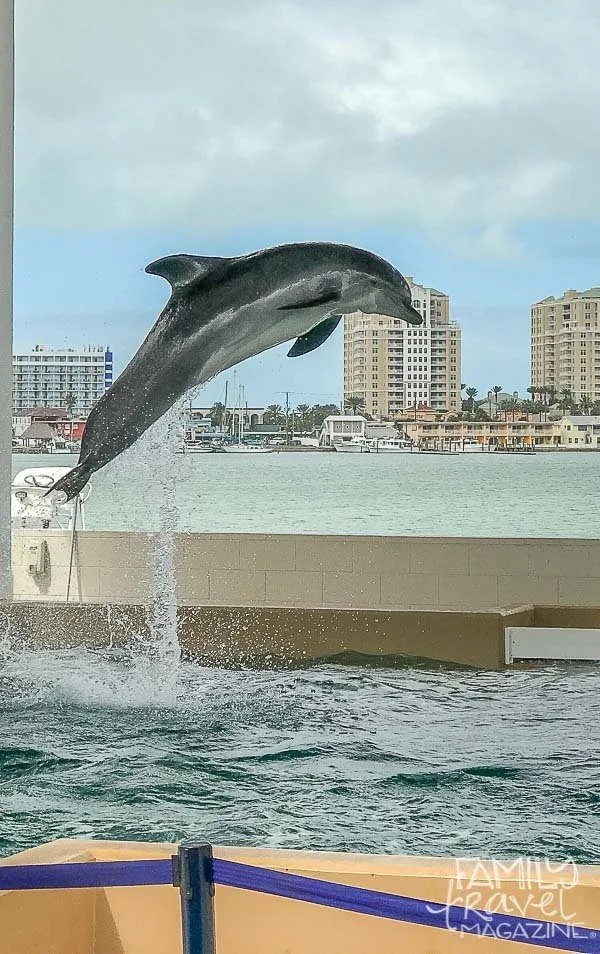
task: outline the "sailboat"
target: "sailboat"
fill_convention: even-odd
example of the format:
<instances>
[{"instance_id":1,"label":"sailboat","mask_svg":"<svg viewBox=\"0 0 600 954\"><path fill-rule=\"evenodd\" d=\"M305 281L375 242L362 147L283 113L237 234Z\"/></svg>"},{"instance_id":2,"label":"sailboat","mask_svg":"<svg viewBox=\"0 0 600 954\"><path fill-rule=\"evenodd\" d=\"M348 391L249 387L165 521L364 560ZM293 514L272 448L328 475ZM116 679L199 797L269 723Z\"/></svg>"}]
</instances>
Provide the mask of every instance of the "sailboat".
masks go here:
<instances>
[{"instance_id":1,"label":"sailboat","mask_svg":"<svg viewBox=\"0 0 600 954\"><path fill-rule=\"evenodd\" d=\"M224 446L223 449L226 453L247 454L255 455L273 452L275 448L264 444L254 444L244 443L243 436L244 438L244 388L240 385L239 392L239 411L237 423L237 435L235 435L236 424L235 413L235 406L233 413L234 436L237 436L237 443Z\"/></svg>"}]
</instances>

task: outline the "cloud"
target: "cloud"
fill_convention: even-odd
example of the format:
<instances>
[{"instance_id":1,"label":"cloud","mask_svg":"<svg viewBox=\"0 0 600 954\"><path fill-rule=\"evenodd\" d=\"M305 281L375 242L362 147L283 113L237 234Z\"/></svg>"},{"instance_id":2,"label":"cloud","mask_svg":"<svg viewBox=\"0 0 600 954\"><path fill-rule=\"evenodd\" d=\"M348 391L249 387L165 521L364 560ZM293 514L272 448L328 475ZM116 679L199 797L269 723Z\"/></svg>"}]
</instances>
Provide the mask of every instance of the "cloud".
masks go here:
<instances>
[{"instance_id":1,"label":"cloud","mask_svg":"<svg viewBox=\"0 0 600 954\"><path fill-rule=\"evenodd\" d=\"M470 246L491 257L514 253L511 230L531 219L597 217L600 204L600 130L594 56L580 41L597 33L600 19L598 0L456 0L334 0L328 3L230 0L225 4L180 0L24 0L17 5L17 212L19 225L68 229L178 227L215 231L287 221L332 226L345 222L387 226L412 223L452 238L468 231Z\"/></svg>"}]
</instances>

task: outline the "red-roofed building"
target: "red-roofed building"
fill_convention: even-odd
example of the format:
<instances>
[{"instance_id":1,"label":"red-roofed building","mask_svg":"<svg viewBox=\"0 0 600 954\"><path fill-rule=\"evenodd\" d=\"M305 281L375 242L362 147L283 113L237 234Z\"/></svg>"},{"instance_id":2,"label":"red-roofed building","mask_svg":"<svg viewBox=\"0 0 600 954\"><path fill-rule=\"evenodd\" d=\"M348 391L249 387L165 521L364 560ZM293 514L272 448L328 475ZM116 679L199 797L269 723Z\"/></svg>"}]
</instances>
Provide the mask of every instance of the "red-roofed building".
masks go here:
<instances>
[{"instance_id":1,"label":"red-roofed building","mask_svg":"<svg viewBox=\"0 0 600 954\"><path fill-rule=\"evenodd\" d=\"M38 407L36 408L26 408L14 415L12 421L13 437L20 438L32 423L48 423L55 437L70 441L80 441L87 421L81 418L69 418L68 413L65 409L50 407Z\"/></svg>"}]
</instances>

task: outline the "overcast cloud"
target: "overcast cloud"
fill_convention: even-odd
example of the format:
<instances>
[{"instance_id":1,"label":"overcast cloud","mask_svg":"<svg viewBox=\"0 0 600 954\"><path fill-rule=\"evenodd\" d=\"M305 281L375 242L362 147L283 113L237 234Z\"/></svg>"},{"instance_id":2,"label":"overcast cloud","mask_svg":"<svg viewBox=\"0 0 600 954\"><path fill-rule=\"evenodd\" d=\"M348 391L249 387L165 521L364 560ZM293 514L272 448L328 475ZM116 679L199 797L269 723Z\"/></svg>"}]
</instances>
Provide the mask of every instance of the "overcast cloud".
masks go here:
<instances>
[{"instance_id":1,"label":"overcast cloud","mask_svg":"<svg viewBox=\"0 0 600 954\"><path fill-rule=\"evenodd\" d=\"M492 256L511 254L513 226L533 219L595 216L600 206L600 125L596 46L600 25L599 0L325 0L282 3L265 0L19 0L17 28L17 224L69 229L188 226L205 232L279 221L414 223L437 231L459 243L475 231L481 251Z\"/></svg>"}]
</instances>

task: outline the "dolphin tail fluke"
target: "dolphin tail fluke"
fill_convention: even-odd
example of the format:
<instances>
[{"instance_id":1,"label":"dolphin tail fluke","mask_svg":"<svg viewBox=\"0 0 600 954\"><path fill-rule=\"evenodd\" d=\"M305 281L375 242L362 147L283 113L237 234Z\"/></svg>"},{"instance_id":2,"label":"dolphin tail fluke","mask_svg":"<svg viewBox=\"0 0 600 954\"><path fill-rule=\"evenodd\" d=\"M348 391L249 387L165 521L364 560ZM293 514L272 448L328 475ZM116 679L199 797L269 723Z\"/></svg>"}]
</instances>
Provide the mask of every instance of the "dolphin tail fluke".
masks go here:
<instances>
[{"instance_id":1,"label":"dolphin tail fluke","mask_svg":"<svg viewBox=\"0 0 600 954\"><path fill-rule=\"evenodd\" d=\"M67 501L77 496L86 485L93 471L89 463L83 462L78 465L72 470L57 481L47 493L52 493L56 491L61 491L66 494Z\"/></svg>"}]
</instances>

